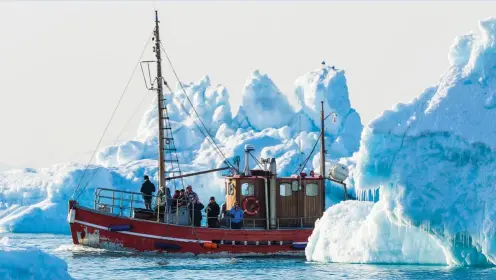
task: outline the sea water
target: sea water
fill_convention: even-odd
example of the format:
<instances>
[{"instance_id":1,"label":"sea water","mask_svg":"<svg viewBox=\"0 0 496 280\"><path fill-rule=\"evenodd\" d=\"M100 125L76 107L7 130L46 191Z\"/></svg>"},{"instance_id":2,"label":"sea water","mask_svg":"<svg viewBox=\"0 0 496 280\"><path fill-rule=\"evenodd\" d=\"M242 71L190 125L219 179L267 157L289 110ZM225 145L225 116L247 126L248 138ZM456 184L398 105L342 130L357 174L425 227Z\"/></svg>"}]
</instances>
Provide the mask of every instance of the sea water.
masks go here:
<instances>
[{"instance_id":1,"label":"sea water","mask_svg":"<svg viewBox=\"0 0 496 280\"><path fill-rule=\"evenodd\" d=\"M334 263L328 264L323 264L307 262L304 258L209 258L201 257L178 258L155 255L128 253L119 253L73 245L70 235L11 234L1 234L1 237L6 236L16 241L12 244L32 245L63 259L68 263L69 273L76 279L217 279L335 279L478 279L496 279L496 268L480 268L437 266L341 264Z\"/></svg>"}]
</instances>

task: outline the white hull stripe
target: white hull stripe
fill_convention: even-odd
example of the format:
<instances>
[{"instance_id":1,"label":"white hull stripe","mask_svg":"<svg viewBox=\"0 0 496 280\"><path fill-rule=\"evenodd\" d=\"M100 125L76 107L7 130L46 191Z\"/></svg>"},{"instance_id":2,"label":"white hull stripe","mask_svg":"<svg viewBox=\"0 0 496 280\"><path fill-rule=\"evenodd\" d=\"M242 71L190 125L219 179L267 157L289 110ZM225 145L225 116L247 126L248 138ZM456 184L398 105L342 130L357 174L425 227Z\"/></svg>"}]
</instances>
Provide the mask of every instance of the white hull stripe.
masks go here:
<instances>
[{"instance_id":1,"label":"white hull stripe","mask_svg":"<svg viewBox=\"0 0 496 280\"><path fill-rule=\"evenodd\" d=\"M190 243L207 243L211 241L187 239L168 237L154 235L139 233L127 231L118 231L119 233L137 236L157 239L174 241ZM82 221L76 220L73 222L99 229L109 231L108 227L106 227L99 225ZM294 245L307 244L307 242L293 242L292 244Z\"/></svg>"},{"instance_id":2,"label":"white hull stripe","mask_svg":"<svg viewBox=\"0 0 496 280\"><path fill-rule=\"evenodd\" d=\"M127 231L119 231L119 233L137 236L157 239L174 241L190 243L206 243L211 241L187 239L168 237L154 235L139 233ZM83 225L92 227L103 230L110 230L106 227L102 226L82 221L76 220L73 222L78 223Z\"/></svg>"}]
</instances>

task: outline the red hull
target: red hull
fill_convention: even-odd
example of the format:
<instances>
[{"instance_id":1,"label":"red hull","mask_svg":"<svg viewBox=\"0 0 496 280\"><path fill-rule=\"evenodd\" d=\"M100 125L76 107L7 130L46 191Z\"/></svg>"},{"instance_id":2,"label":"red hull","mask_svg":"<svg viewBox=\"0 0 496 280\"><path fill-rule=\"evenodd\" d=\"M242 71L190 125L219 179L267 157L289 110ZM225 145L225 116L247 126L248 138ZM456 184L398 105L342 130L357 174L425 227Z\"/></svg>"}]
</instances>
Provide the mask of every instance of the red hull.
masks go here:
<instances>
[{"instance_id":1,"label":"red hull","mask_svg":"<svg viewBox=\"0 0 496 280\"><path fill-rule=\"evenodd\" d=\"M113 250L128 250L133 251L197 255L208 254L231 255L282 255L303 256L305 245L313 229L256 230L248 230L216 229L200 227L190 227L167 224L118 216L100 212L88 208L72 205L75 217L70 226L73 242L80 245ZM111 231L109 227L117 225L131 226L129 230L117 231ZM214 240L218 245L211 244Z\"/></svg>"}]
</instances>

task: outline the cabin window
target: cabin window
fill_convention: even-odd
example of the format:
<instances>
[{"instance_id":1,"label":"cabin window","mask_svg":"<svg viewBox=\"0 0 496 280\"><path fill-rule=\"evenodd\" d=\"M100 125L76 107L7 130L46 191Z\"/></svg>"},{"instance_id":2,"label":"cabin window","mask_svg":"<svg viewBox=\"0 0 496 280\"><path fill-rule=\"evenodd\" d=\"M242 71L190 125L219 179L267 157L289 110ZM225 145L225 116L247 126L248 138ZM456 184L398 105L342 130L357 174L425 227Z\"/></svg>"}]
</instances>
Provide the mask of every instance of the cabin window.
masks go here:
<instances>
[{"instance_id":1,"label":"cabin window","mask_svg":"<svg viewBox=\"0 0 496 280\"><path fill-rule=\"evenodd\" d=\"M287 183L282 183L284 184L280 184L280 196L284 196L285 197L290 196L292 195L291 184Z\"/></svg>"},{"instance_id":2,"label":"cabin window","mask_svg":"<svg viewBox=\"0 0 496 280\"><path fill-rule=\"evenodd\" d=\"M306 184L306 195L311 197L319 195L318 194L318 185L314 183L308 183L310 184Z\"/></svg>"},{"instance_id":3,"label":"cabin window","mask_svg":"<svg viewBox=\"0 0 496 280\"><path fill-rule=\"evenodd\" d=\"M291 190L295 192L299 190L299 182L295 180L296 181L292 181L291 188Z\"/></svg>"},{"instance_id":4,"label":"cabin window","mask_svg":"<svg viewBox=\"0 0 496 280\"><path fill-rule=\"evenodd\" d=\"M243 183L241 187L242 187L242 195L245 196L253 196L254 194L254 185L249 183Z\"/></svg>"}]
</instances>

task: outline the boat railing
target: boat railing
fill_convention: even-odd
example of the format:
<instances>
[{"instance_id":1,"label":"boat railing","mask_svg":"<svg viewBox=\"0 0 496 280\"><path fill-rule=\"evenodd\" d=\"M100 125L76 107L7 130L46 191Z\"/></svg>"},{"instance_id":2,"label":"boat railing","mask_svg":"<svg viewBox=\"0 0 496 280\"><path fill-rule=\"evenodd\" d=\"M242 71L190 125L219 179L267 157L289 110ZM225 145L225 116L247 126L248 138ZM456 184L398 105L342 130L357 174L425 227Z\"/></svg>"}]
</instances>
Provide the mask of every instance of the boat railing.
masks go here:
<instances>
[{"instance_id":1,"label":"boat railing","mask_svg":"<svg viewBox=\"0 0 496 280\"><path fill-rule=\"evenodd\" d=\"M120 216L126 216L139 219L151 220L163 223L195 227L201 227L198 222L198 215L202 215L200 220L205 220L208 227L208 221L213 219L217 221L211 224L215 227L233 229L237 228L248 229L265 229L269 218L253 218L245 216L241 225L233 222L234 218L229 215L229 211L222 212L220 217L208 217L203 209L195 210L195 204L188 204L187 199L175 199L152 195L152 210L146 210L145 204L142 193L103 188L99 188L95 189L94 208L97 211L114 214ZM312 228L315 222L319 217L292 217L290 218L275 218L275 224L271 225L271 229L297 228Z\"/></svg>"},{"instance_id":2,"label":"boat railing","mask_svg":"<svg viewBox=\"0 0 496 280\"><path fill-rule=\"evenodd\" d=\"M143 199L143 195L142 193L119 190L104 188L98 188L95 190L94 203L94 209L103 212L114 214L121 216L128 216L132 217L133 213L135 209L146 209L145 203ZM157 196L151 194L152 200L156 202Z\"/></svg>"},{"instance_id":3,"label":"boat railing","mask_svg":"<svg viewBox=\"0 0 496 280\"><path fill-rule=\"evenodd\" d=\"M275 218L275 225L270 229L298 228L313 228L316 220L321 217L298 217L294 218ZM248 218L242 220L240 229L265 229L267 220L271 220L272 219L258 218ZM214 217L213 219L219 219L219 225L222 228L233 228L233 222L234 218L230 218L220 219Z\"/></svg>"}]
</instances>

